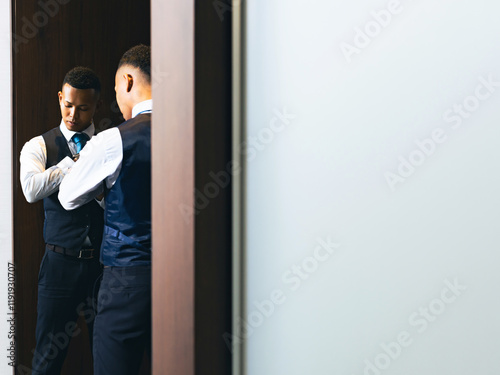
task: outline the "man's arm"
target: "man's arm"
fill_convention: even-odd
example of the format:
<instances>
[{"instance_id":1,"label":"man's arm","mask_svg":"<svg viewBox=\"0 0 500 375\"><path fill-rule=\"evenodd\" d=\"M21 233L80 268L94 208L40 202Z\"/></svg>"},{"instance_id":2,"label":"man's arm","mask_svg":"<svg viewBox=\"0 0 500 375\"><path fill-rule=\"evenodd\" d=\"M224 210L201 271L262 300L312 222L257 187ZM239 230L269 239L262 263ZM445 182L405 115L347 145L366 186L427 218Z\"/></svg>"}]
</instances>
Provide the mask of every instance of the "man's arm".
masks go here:
<instances>
[{"instance_id":1,"label":"man's arm","mask_svg":"<svg viewBox=\"0 0 500 375\"><path fill-rule=\"evenodd\" d=\"M32 139L24 145L20 155L20 180L22 189L27 201L33 203L49 196L57 191L62 180L73 162L67 157L56 165L46 169L46 148L45 141L41 135Z\"/></svg>"},{"instance_id":2,"label":"man's arm","mask_svg":"<svg viewBox=\"0 0 500 375\"><path fill-rule=\"evenodd\" d=\"M61 204L66 210L70 210L80 207L98 196L103 192L103 180L110 188L116 180L116 177L119 172L123 155L122 143L120 133L117 128L113 128L100 133L93 137L80 152L80 156L77 162L74 162L73 166L60 185L58 198Z\"/></svg>"}]
</instances>

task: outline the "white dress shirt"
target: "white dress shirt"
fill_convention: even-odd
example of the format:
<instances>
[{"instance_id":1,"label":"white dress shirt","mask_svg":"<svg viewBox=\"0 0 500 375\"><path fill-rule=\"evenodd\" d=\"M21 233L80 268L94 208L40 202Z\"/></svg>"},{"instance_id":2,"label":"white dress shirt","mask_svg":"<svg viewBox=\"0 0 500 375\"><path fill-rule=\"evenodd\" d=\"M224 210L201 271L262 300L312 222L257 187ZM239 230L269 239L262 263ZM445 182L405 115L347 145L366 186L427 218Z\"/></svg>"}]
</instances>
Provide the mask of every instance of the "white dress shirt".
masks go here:
<instances>
[{"instance_id":1,"label":"white dress shirt","mask_svg":"<svg viewBox=\"0 0 500 375\"><path fill-rule=\"evenodd\" d=\"M74 163L71 158L66 157L56 165L46 169L47 154L45 142L42 136L37 136L26 142L21 151L20 158L20 180L22 189L27 201L33 203L47 197L56 192L65 175L68 173L69 169ZM60 129L68 144L68 146L72 154L76 154L76 145L72 138L75 132L67 129L63 121L61 119ZM95 129L93 122L90 126L83 131L92 139Z\"/></svg>"},{"instance_id":2,"label":"white dress shirt","mask_svg":"<svg viewBox=\"0 0 500 375\"><path fill-rule=\"evenodd\" d=\"M70 172L64 178L60 186L58 198L61 204L66 210L71 210L79 207L93 199L102 192L102 182L106 183L106 187L109 189L114 185L120 173L123 156L123 150L121 134L118 128L111 128L100 133L92 138L81 151L78 161L74 162ZM132 118L142 113L151 113L153 104L151 100L146 100L133 107L132 114Z\"/></svg>"}]
</instances>

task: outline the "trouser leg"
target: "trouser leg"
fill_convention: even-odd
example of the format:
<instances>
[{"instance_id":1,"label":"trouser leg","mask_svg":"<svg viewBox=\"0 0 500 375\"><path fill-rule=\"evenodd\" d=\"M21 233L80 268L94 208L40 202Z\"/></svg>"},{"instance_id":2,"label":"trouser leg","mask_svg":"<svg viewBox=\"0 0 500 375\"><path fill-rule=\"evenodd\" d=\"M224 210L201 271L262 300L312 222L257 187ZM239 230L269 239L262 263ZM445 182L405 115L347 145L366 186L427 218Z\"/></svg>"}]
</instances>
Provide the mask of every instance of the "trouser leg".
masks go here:
<instances>
[{"instance_id":1,"label":"trouser leg","mask_svg":"<svg viewBox=\"0 0 500 375\"><path fill-rule=\"evenodd\" d=\"M151 267L116 267L114 268L105 268L98 298L98 312L94 327L94 375L136 375L139 370L145 349L150 348L151 342Z\"/></svg>"},{"instance_id":2,"label":"trouser leg","mask_svg":"<svg viewBox=\"0 0 500 375\"><path fill-rule=\"evenodd\" d=\"M89 336L89 341L91 353L93 353L93 331L94 323L97 311L97 299L100 283L102 276L102 268L98 260L96 258L94 261L90 261L86 266L85 273L82 282L82 300L79 305L79 309L87 325Z\"/></svg>"},{"instance_id":3,"label":"trouser leg","mask_svg":"<svg viewBox=\"0 0 500 375\"><path fill-rule=\"evenodd\" d=\"M76 327L78 297L78 278L79 269L78 265L72 262L67 262L64 255L47 250L42 261L39 274L36 337L36 346L32 363L33 369L33 375L59 375L66 355L70 340Z\"/></svg>"}]
</instances>

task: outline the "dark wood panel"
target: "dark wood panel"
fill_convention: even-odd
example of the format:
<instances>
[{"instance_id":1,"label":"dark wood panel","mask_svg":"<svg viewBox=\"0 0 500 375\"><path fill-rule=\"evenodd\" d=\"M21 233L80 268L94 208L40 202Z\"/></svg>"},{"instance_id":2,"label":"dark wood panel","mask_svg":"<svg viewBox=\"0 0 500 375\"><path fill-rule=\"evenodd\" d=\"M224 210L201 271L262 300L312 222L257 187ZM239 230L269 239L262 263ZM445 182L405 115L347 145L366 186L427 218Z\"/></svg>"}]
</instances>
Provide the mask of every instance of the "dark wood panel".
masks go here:
<instances>
[{"instance_id":1,"label":"dark wood panel","mask_svg":"<svg viewBox=\"0 0 500 375\"><path fill-rule=\"evenodd\" d=\"M215 374L222 375L231 373L231 354L223 339L223 334L231 331L231 195L230 174L226 171L231 158L231 19L228 13L222 23L212 2L201 1L165 2L161 0L152 0L152 26L153 64L167 79L154 90L155 109L153 119L153 365L154 374Z\"/></svg>"},{"instance_id":2,"label":"dark wood panel","mask_svg":"<svg viewBox=\"0 0 500 375\"><path fill-rule=\"evenodd\" d=\"M103 105L95 118L95 123L100 130L119 124L123 120L115 103L114 76L119 59L128 48L139 43L150 44L150 0L87 0L83 1L71 0L12 0L14 42L13 64L14 84L13 91L14 141L13 149L14 169L14 256L18 272L16 291L17 327L17 358L19 364L30 367L35 341L37 275L44 248L42 236L43 210L41 203L31 205L26 203L19 184L19 152L26 141L58 125L61 120L57 97L65 73L75 65L90 66L100 76L103 87L102 93ZM90 374L90 368L81 365L89 362L90 355L87 334L83 333L72 341L63 374Z\"/></svg>"},{"instance_id":3,"label":"dark wood panel","mask_svg":"<svg viewBox=\"0 0 500 375\"><path fill-rule=\"evenodd\" d=\"M195 331L196 375L231 374L231 353L223 338L224 333L231 332L232 259L231 248L232 243L231 230L231 171L229 167L232 156L232 114L231 110L232 98L231 12L226 12L222 21L214 7L214 1L197 1L195 13L195 113L195 184L198 197L202 194L209 202L205 208L199 210L195 222L195 307Z\"/></svg>"}]
</instances>

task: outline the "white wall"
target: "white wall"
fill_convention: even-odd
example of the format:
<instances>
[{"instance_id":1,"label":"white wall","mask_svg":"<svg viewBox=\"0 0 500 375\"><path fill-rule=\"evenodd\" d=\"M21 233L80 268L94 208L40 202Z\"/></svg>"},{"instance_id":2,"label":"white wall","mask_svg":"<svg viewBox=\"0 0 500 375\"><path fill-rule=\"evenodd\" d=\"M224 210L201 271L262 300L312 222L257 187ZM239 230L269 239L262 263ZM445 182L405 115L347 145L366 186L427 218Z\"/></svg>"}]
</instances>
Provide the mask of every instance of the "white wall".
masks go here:
<instances>
[{"instance_id":1,"label":"white wall","mask_svg":"<svg viewBox=\"0 0 500 375\"><path fill-rule=\"evenodd\" d=\"M8 272L9 264L12 260L12 127L11 76L11 24L10 1L2 1L0 5L0 107L1 118L0 127L2 136L0 140L0 182L0 350L0 373L5 374L12 373L12 367L8 367L11 345L10 331L11 325L9 321L13 316L7 314L12 312L8 307Z\"/></svg>"},{"instance_id":2,"label":"white wall","mask_svg":"<svg viewBox=\"0 0 500 375\"><path fill-rule=\"evenodd\" d=\"M499 2L484 0L357 1L321 0L254 0L246 2L247 32L246 89L246 215L246 311L241 336L245 344L245 370L247 375L359 375L363 374L412 375L499 375L498 349L500 345L500 251L500 44ZM356 28L372 32L371 43L358 34ZM286 108L285 122L275 113ZM330 246L318 246L329 239Z\"/></svg>"}]
</instances>

